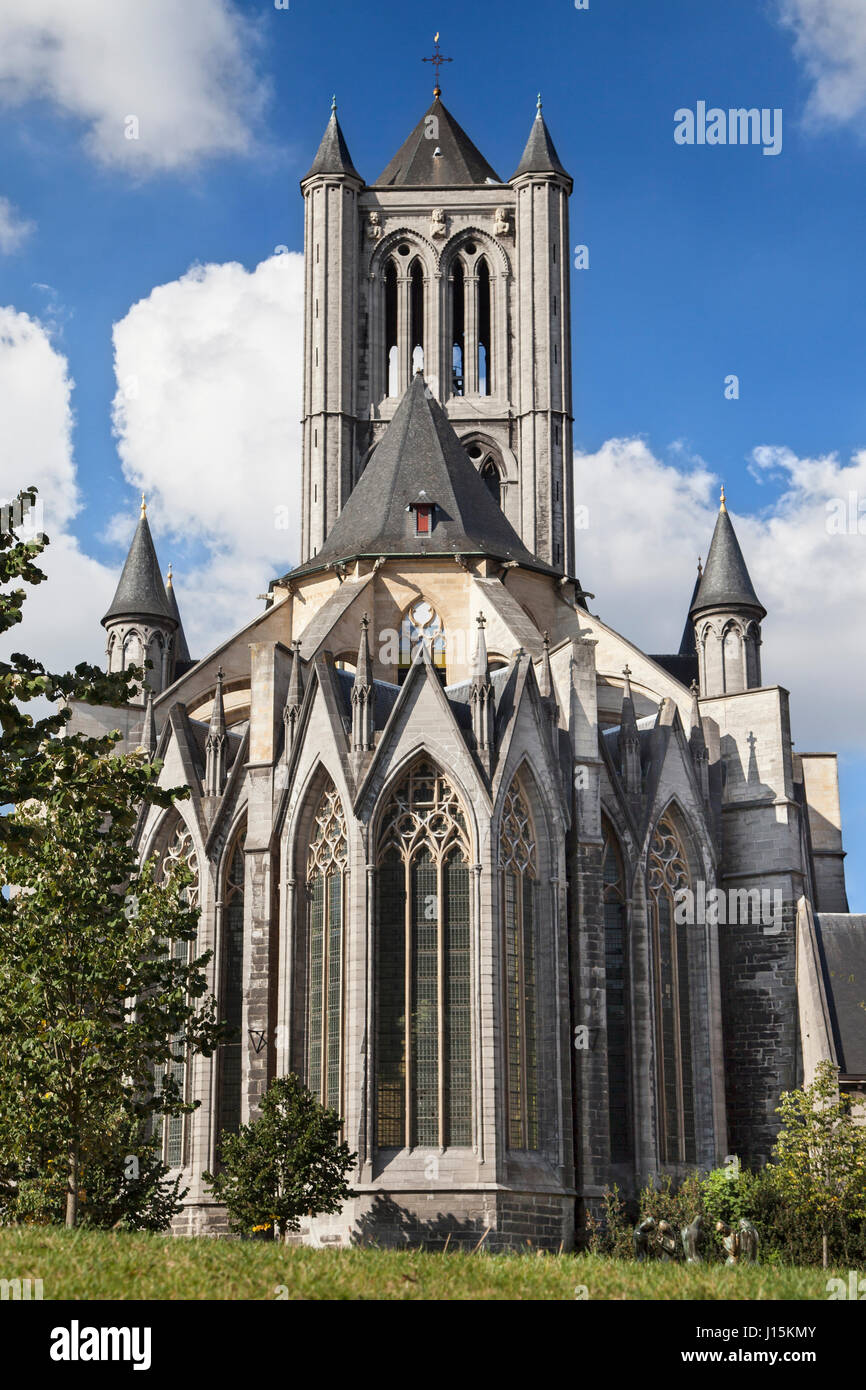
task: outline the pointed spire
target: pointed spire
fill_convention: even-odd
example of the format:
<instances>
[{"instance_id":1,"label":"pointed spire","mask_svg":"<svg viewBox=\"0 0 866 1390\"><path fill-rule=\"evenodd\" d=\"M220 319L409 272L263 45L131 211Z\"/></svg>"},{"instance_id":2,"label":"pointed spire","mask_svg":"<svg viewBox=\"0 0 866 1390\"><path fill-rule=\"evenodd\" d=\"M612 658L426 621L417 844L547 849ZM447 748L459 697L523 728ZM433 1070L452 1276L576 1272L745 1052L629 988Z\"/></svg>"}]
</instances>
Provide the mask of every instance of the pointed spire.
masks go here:
<instances>
[{"instance_id":1,"label":"pointed spire","mask_svg":"<svg viewBox=\"0 0 866 1390\"><path fill-rule=\"evenodd\" d=\"M570 191L572 183L571 177L565 169L560 160L542 112L541 94L539 92L535 118L519 165L510 182L527 175L536 174L553 174L568 181Z\"/></svg>"},{"instance_id":2,"label":"pointed spire","mask_svg":"<svg viewBox=\"0 0 866 1390\"><path fill-rule=\"evenodd\" d=\"M143 723L141 745L142 750L152 759L155 753L157 744L157 737L152 690L148 687Z\"/></svg>"},{"instance_id":3,"label":"pointed spire","mask_svg":"<svg viewBox=\"0 0 866 1390\"><path fill-rule=\"evenodd\" d=\"M344 136L337 117L337 104L335 95L332 99L330 118L312 166L301 182L302 186L310 179L318 175L339 175L352 178L363 184L363 179L354 167Z\"/></svg>"},{"instance_id":4,"label":"pointed spire","mask_svg":"<svg viewBox=\"0 0 866 1390\"><path fill-rule=\"evenodd\" d=\"M227 729L223 693L223 669L220 665L217 672L216 686L208 733L205 744L206 758L205 783L205 796L221 796L225 785L227 757Z\"/></svg>"},{"instance_id":5,"label":"pointed spire","mask_svg":"<svg viewBox=\"0 0 866 1390\"><path fill-rule=\"evenodd\" d=\"M361 622L361 631L357 664L351 699L352 705L352 753L368 752L373 746L374 687L372 679L368 633L369 617L365 612Z\"/></svg>"},{"instance_id":6,"label":"pointed spire","mask_svg":"<svg viewBox=\"0 0 866 1390\"><path fill-rule=\"evenodd\" d=\"M641 791L641 772L640 739L638 731L630 679L631 671L627 664L623 669L624 683L620 722L619 744L620 768L624 790L627 796L633 799L639 798Z\"/></svg>"},{"instance_id":7,"label":"pointed spire","mask_svg":"<svg viewBox=\"0 0 866 1390\"><path fill-rule=\"evenodd\" d=\"M482 186L502 183L498 175L436 94L433 103L376 180L374 186L401 186L443 188L458 186ZM431 129L436 132L436 138L430 138Z\"/></svg>"},{"instance_id":8,"label":"pointed spire","mask_svg":"<svg viewBox=\"0 0 866 1390\"><path fill-rule=\"evenodd\" d=\"M170 564L168 570L166 582L166 592L170 608L177 624L173 645L173 679L183 672L179 670L181 666L185 667L191 664L191 658L181 618L176 595L174 590L172 565Z\"/></svg>"},{"instance_id":9,"label":"pointed spire","mask_svg":"<svg viewBox=\"0 0 866 1390\"><path fill-rule=\"evenodd\" d=\"M550 662L550 642L549 633L546 629L543 634L543 650L538 683L541 696L545 699L551 698L553 690L552 676Z\"/></svg>"},{"instance_id":10,"label":"pointed spire","mask_svg":"<svg viewBox=\"0 0 866 1390\"><path fill-rule=\"evenodd\" d=\"M283 713L285 735L284 746L284 755L287 761L293 747L304 693L302 662L300 654L301 642L296 639L293 643L292 663L287 695Z\"/></svg>"},{"instance_id":11,"label":"pointed spire","mask_svg":"<svg viewBox=\"0 0 866 1390\"><path fill-rule=\"evenodd\" d=\"M110 621L126 617L141 619L148 618L172 622L174 618L164 585L146 513L146 503L143 493L139 519L113 600L102 620L104 626Z\"/></svg>"},{"instance_id":12,"label":"pointed spire","mask_svg":"<svg viewBox=\"0 0 866 1390\"><path fill-rule=\"evenodd\" d=\"M696 577L679 649L679 654L683 656L697 656L697 651L694 624L691 617L691 611L695 604L701 583L702 572L701 556L698 560Z\"/></svg>"},{"instance_id":13,"label":"pointed spire","mask_svg":"<svg viewBox=\"0 0 866 1390\"><path fill-rule=\"evenodd\" d=\"M691 609L692 616L708 608L745 608L758 611L762 617L767 614L756 595L725 501L724 487L722 488L719 512L706 564L696 598Z\"/></svg>"},{"instance_id":14,"label":"pointed spire","mask_svg":"<svg viewBox=\"0 0 866 1390\"><path fill-rule=\"evenodd\" d=\"M472 716L472 727L478 756L488 774L491 770L494 739L494 712L493 689L490 679L488 656L485 633L486 620L482 612L477 617L477 643L471 665L472 687L470 697Z\"/></svg>"}]
</instances>

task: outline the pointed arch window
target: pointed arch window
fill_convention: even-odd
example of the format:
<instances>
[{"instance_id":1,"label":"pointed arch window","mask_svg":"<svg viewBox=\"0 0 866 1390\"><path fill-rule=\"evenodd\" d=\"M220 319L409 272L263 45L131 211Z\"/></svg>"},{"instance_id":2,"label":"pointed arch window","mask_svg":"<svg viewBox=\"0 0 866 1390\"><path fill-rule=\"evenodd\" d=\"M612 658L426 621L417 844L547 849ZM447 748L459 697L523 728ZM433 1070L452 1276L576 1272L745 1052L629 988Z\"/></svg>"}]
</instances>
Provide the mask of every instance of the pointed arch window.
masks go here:
<instances>
[{"instance_id":1,"label":"pointed arch window","mask_svg":"<svg viewBox=\"0 0 866 1390\"><path fill-rule=\"evenodd\" d=\"M307 1085L323 1104L341 1113L342 1105L342 1024L345 882L347 862L347 839L345 818L340 798L333 786L324 791L315 815L307 863L308 931Z\"/></svg>"},{"instance_id":2,"label":"pointed arch window","mask_svg":"<svg viewBox=\"0 0 866 1390\"><path fill-rule=\"evenodd\" d=\"M244 978L244 896L245 868L242 844L245 832L244 827L236 836L228 856L223 889L223 908L222 1015L232 1030L230 1038L221 1048L220 1100L218 1134L237 1132L241 1122L242 1045L242 1021Z\"/></svg>"},{"instance_id":3,"label":"pointed arch window","mask_svg":"<svg viewBox=\"0 0 866 1390\"><path fill-rule=\"evenodd\" d=\"M695 1163L696 1154L687 925L675 922L675 896L678 891L691 888L691 876L684 842L674 816L668 813L659 820L651 842L648 865L648 891L653 952L656 1040L656 1063L659 1145L661 1161L669 1163Z\"/></svg>"},{"instance_id":4,"label":"pointed arch window","mask_svg":"<svg viewBox=\"0 0 866 1390\"><path fill-rule=\"evenodd\" d=\"M626 936L626 899L625 878L622 859L615 835L606 819L603 823L604 843L602 860L605 960L605 985L610 1153L613 1162L627 1161L631 1155L629 1088L628 1003Z\"/></svg>"},{"instance_id":5,"label":"pointed arch window","mask_svg":"<svg viewBox=\"0 0 866 1390\"><path fill-rule=\"evenodd\" d=\"M452 784L430 761L418 761L396 788L385 809L379 839L377 899L377 1039L376 1112L377 1141L380 1148L468 1146L472 1139L469 835L463 810Z\"/></svg>"},{"instance_id":6,"label":"pointed arch window","mask_svg":"<svg viewBox=\"0 0 866 1390\"><path fill-rule=\"evenodd\" d=\"M411 366L412 373L424 370L424 343L425 321L424 308L425 290L423 266L419 259L414 259L410 272L410 332Z\"/></svg>"},{"instance_id":7,"label":"pointed arch window","mask_svg":"<svg viewBox=\"0 0 866 1390\"><path fill-rule=\"evenodd\" d=\"M182 897L189 907L195 908L200 905L199 868L196 849L191 833L183 822L179 820L163 859L162 872L163 882L168 882L177 865L184 864L193 875L193 881L184 887ZM187 1114L167 1116L154 1115L153 1133L160 1147L164 1162L171 1168L183 1165L187 1133ZM186 1097L187 1079L187 1061L184 1032L179 1032L171 1040L172 1059L166 1070L173 1079L181 1096ZM194 959L197 941L181 940L169 944L168 952L177 960L188 961ZM157 1094L162 1088L161 1079L156 1077Z\"/></svg>"},{"instance_id":8,"label":"pointed arch window","mask_svg":"<svg viewBox=\"0 0 866 1390\"><path fill-rule=\"evenodd\" d=\"M507 1094L507 1136L510 1149L538 1149L539 1120L537 1025L537 965L536 960L537 862L536 841L528 806L519 782L516 777L506 794L500 834L500 861L502 884L506 1019Z\"/></svg>"},{"instance_id":9,"label":"pointed arch window","mask_svg":"<svg viewBox=\"0 0 866 1390\"><path fill-rule=\"evenodd\" d=\"M463 396L465 387L464 355L465 337L465 274L462 262L458 259L454 264L451 278L452 362L452 390L454 395Z\"/></svg>"},{"instance_id":10,"label":"pointed arch window","mask_svg":"<svg viewBox=\"0 0 866 1390\"><path fill-rule=\"evenodd\" d=\"M388 397L395 397L399 394L398 351L398 281L397 268L393 260L389 258L385 271L385 354L384 369Z\"/></svg>"},{"instance_id":11,"label":"pointed arch window","mask_svg":"<svg viewBox=\"0 0 866 1390\"><path fill-rule=\"evenodd\" d=\"M492 292L490 271L486 260L483 258L478 262L477 283L478 388L480 396L488 396L492 394Z\"/></svg>"}]
</instances>

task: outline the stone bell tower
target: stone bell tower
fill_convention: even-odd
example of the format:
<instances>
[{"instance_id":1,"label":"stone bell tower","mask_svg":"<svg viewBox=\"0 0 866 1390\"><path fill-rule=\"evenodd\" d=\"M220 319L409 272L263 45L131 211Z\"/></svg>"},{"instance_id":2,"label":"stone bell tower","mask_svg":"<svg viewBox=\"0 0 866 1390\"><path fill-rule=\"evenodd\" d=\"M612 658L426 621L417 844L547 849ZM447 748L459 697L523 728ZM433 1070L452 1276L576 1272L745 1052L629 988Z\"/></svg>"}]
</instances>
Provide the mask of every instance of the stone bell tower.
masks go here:
<instances>
[{"instance_id":1,"label":"stone bell tower","mask_svg":"<svg viewBox=\"0 0 866 1390\"><path fill-rule=\"evenodd\" d=\"M573 182L559 160L539 103L527 144L513 177L503 182L443 103L437 77L432 104L377 179L367 184L355 169L334 107L316 159L301 184L305 200L305 340L302 563L317 554L416 372L421 370L485 483L530 552L571 577L574 573L568 200Z\"/></svg>"}]
</instances>

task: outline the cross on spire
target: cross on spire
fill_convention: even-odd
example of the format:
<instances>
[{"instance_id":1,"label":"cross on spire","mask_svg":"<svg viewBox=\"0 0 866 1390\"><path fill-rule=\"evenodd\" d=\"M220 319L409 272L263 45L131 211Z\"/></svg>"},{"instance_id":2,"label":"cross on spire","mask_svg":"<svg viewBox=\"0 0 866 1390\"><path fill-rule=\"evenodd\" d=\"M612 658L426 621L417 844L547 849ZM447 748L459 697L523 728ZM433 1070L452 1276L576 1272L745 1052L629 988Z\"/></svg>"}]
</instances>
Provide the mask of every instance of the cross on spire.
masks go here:
<instances>
[{"instance_id":1,"label":"cross on spire","mask_svg":"<svg viewBox=\"0 0 866 1390\"><path fill-rule=\"evenodd\" d=\"M435 78L434 97L439 97L441 94L440 79L440 68L443 63L454 61L449 57L442 56L439 41L439 33L437 32L434 38L434 53L432 57L425 57L421 61L433 63L434 68Z\"/></svg>"}]
</instances>

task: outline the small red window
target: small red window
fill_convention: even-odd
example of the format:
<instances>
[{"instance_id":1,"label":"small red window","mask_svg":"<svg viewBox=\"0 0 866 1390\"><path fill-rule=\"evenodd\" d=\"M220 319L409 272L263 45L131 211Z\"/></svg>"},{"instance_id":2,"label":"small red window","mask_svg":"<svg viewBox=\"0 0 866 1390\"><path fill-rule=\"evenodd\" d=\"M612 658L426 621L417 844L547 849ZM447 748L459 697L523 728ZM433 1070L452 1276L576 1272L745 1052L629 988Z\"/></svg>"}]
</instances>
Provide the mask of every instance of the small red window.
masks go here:
<instances>
[{"instance_id":1,"label":"small red window","mask_svg":"<svg viewBox=\"0 0 866 1390\"><path fill-rule=\"evenodd\" d=\"M432 505L417 505L415 509L416 513L416 534L429 534L431 529Z\"/></svg>"}]
</instances>

